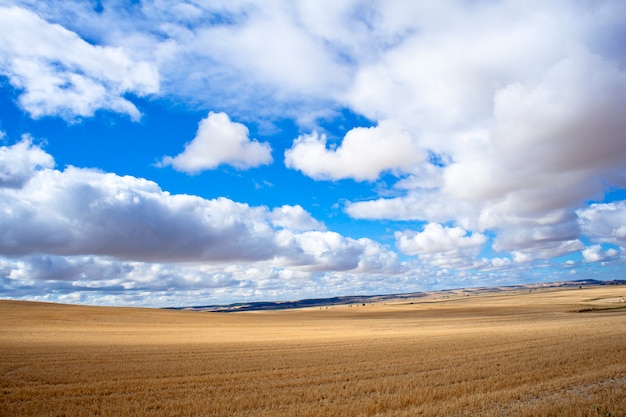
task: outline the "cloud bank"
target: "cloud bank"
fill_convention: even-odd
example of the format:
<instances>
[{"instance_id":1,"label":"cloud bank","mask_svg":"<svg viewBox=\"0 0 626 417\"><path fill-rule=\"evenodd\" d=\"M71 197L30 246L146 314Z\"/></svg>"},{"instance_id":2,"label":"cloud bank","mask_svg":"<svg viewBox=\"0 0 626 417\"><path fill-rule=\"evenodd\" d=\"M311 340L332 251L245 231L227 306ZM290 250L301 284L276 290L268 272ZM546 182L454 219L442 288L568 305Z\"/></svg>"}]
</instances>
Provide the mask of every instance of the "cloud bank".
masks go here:
<instances>
[{"instance_id":1,"label":"cloud bank","mask_svg":"<svg viewBox=\"0 0 626 417\"><path fill-rule=\"evenodd\" d=\"M171 285L195 288L228 285L239 282L236 271L246 271L257 286L259 276L271 273L273 280L331 271L364 274L392 273L402 268L394 252L369 239L353 239L325 230L324 225L298 206L282 206L271 210L264 206L254 207L224 198L209 200L189 195L172 195L161 190L156 183L144 179L67 166L63 171L53 169L53 158L27 139L11 146L0 147L0 153L6 159L30 166L29 176L22 169L6 172L0 192L0 227L3 231L0 241L0 256L4 257L5 291L13 286L22 287L32 281L63 282L67 285L89 288L140 288L144 285L155 290L162 287L163 273ZM152 271L140 279L137 271Z\"/></svg>"},{"instance_id":2,"label":"cloud bank","mask_svg":"<svg viewBox=\"0 0 626 417\"><path fill-rule=\"evenodd\" d=\"M43 253L61 256L97 255L127 260L149 262L194 262L271 261L282 257L287 264L327 264L327 256L342 257L339 248L350 253L350 262L336 262L332 269L355 269L368 246L378 244L369 240L354 240L323 230L323 224L315 220L299 206L284 206L270 210L265 206L253 207L224 198L209 200L189 195L172 195L161 190L156 183L144 179L72 167L61 171L30 163L33 168L26 179L19 170L4 179L6 186L0 189L1 204L4 214L0 221L3 232L0 242L0 253L10 256L22 256ZM17 161L42 159L52 166L52 157L26 139L12 146L0 148L5 157ZM20 183L21 187L10 186Z\"/></svg>"}]
</instances>

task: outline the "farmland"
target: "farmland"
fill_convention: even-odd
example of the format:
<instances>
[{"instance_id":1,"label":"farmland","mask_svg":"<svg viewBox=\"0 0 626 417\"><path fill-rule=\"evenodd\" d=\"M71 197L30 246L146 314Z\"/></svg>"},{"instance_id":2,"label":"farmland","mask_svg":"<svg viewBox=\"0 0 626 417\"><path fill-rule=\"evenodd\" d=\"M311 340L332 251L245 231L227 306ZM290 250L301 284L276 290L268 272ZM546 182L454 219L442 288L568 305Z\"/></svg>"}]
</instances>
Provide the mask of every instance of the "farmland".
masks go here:
<instances>
[{"instance_id":1,"label":"farmland","mask_svg":"<svg viewBox=\"0 0 626 417\"><path fill-rule=\"evenodd\" d=\"M270 311L219 313L111 307L91 307L0 300L0 415L5 416L271 416L494 416L626 416L626 292L626 286L593 287L500 292L496 293L434 295L417 299L362 305Z\"/></svg>"}]
</instances>

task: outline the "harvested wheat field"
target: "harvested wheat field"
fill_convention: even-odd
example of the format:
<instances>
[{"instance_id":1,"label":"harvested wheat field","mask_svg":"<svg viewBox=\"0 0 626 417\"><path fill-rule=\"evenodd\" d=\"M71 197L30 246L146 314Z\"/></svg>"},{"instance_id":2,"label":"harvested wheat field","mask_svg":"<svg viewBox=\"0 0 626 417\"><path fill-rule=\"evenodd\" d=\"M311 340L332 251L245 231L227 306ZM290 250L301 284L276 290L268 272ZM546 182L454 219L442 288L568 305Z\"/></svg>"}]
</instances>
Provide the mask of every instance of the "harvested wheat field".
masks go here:
<instances>
[{"instance_id":1,"label":"harvested wheat field","mask_svg":"<svg viewBox=\"0 0 626 417\"><path fill-rule=\"evenodd\" d=\"M222 314L150 309L90 307L7 301L0 301L0 357L0 416L419 416L626 416L626 308L626 286L594 287L427 297L394 303L309 309Z\"/></svg>"}]
</instances>

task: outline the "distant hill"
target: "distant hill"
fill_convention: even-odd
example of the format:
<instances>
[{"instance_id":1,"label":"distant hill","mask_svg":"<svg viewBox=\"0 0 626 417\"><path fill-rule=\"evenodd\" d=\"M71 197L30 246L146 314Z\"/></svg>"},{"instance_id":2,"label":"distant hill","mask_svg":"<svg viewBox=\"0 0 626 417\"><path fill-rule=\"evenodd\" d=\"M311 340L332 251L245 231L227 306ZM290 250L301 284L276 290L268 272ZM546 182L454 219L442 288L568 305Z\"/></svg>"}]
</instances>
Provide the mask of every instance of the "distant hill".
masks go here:
<instances>
[{"instance_id":1,"label":"distant hill","mask_svg":"<svg viewBox=\"0 0 626 417\"><path fill-rule=\"evenodd\" d=\"M626 280L619 280L603 281L591 279L578 280L543 283L522 284L507 286L483 287L467 288L433 291L378 295L342 296L327 298L306 299L291 301L267 301L236 303L224 305L212 305L181 307L169 307L168 309L208 312L219 312L223 313L234 312L270 310L278 310L313 307L326 307L340 305L363 305L382 302L421 298L428 296L464 295L507 291L540 289L566 287L598 286L615 285L626 285Z\"/></svg>"}]
</instances>

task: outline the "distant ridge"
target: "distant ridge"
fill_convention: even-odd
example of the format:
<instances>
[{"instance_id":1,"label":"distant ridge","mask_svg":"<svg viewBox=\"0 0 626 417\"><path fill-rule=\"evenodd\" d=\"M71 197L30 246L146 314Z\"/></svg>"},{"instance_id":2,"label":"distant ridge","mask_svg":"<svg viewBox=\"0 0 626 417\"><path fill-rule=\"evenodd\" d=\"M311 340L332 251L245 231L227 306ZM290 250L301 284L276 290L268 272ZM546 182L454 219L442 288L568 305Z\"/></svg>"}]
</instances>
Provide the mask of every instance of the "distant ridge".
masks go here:
<instances>
[{"instance_id":1,"label":"distant ridge","mask_svg":"<svg viewBox=\"0 0 626 417\"><path fill-rule=\"evenodd\" d=\"M178 307L167 307L166 309L224 313L233 312L294 309L310 307L326 307L338 305L361 305L395 300L412 299L433 295L457 294L458 295L520 290L544 289L548 288L594 286L619 285L626 285L626 280L618 280L604 281L592 279L539 283L522 284L506 286L484 287L467 288L419 292L378 295L346 296L323 298L306 299L291 301L267 301L236 303L224 305L213 305Z\"/></svg>"}]
</instances>

